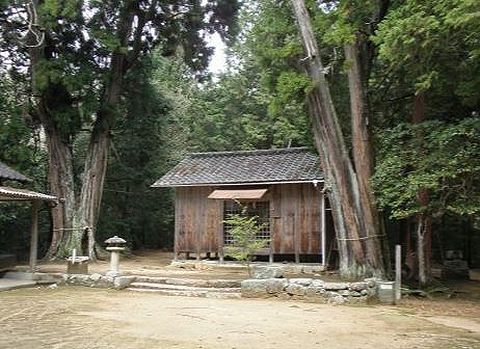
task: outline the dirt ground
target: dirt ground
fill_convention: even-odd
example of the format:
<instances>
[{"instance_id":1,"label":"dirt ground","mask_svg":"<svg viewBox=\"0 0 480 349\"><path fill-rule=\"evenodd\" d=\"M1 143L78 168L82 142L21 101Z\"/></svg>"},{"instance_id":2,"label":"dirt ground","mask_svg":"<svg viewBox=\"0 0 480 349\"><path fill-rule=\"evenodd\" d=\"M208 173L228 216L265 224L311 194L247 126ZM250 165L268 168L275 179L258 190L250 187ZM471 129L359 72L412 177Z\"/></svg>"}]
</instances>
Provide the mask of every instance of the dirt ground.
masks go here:
<instances>
[{"instance_id":1,"label":"dirt ground","mask_svg":"<svg viewBox=\"0 0 480 349\"><path fill-rule=\"evenodd\" d=\"M248 275L246 270L226 268L219 269L205 265L200 269L171 267L169 266L173 259L173 252L164 252L156 250L148 250L146 251L138 251L130 255L122 256L120 266L123 275L165 276L174 277L203 278L230 279L246 278ZM41 272L57 273L58 272L65 273L67 269L66 261L58 261L50 262L40 261L37 268ZM89 263L88 270L89 274L96 273L105 274L109 269L109 261L98 261L94 263ZM28 266L23 266L23 268L28 268Z\"/></svg>"},{"instance_id":2,"label":"dirt ground","mask_svg":"<svg viewBox=\"0 0 480 349\"><path fill-rule=\"evenodd\" d=\"M66 286L55 288L42 287L0 292L0 349L71 348L75 349L90 348L146 349L171 348L239 349L342 348L354 349L371 348L446 348L459 349L480 348L480 281L451 285L461 291L452 298L420 299L408 297L398 306L365 305L361 306L335 306L288 301L251 299L228 300L222 299L173 297L150 294ZM199 278L246 278L245 270L224 270L212 268L188 269L168 267L173 254L154 251L147 251L121 260L123 274ZM40 272L66 272L66 262L40 263ZM89 273L104 273L110 268L107 261L89 265Z\"/></svg>"},{"instance_id":3,"label":"dirt ground","mask_svg":"<svg viewBox=\"0 0 480 349\"><path fill-rule=\"evenodd\" d=\"M448 311L443 312L431 305L412 300L399 307L371 306L334 306L287 301L248 299L237 300L175 297L120 291L65 286L54 289L43 287L0 292L0 347L5 349L66 348L129 348L180 348L191 349L195 348L230 349L262 348L266 349L309 348L480 348L480 307L478 303L464 304L470 308L470 313L458 315L454 302Z\"/></svg>"}]
</instances>

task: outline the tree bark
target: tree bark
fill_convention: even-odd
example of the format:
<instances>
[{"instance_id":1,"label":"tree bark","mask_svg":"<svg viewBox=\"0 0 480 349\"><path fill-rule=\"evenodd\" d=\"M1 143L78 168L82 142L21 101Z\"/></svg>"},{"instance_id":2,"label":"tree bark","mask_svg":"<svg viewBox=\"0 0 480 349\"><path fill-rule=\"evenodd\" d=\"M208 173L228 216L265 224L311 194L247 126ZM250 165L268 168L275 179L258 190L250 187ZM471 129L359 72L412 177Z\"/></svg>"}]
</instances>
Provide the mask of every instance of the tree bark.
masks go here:
<instances>
[{"instance_id":1,"label":"tree bark","mask_svg":"<svg viewBox=\"0 0 480 349\"><path fill-rule=\"evenodd\" d=\"M375 247L379 232L376 223L378 218L372 217L374 205L371 201L372 196L369 191L365 192L369 188L368 179L366 184L363 177L359 177L355 171L347 149L325 75L324 67L321 61L317 42L314 35L309 14L303 0L292 0L295 15L307 56L307 72L313 82L314 87L308 96L309 113L312 123L316 147L320 155L322 166L326 176L329 197L331 204L340 257L340 274L346 278L356 278L368 275L383 277L387 271L380 249ZM369 140L365 135L364 130L353 130L360 148L356 150L358 165L362 175L371 173L371 159L367 152ZM363 96L353 95L352 110L355 109L356 116L362 115L351 123L356 126L366 125L366 121L362 119L365 108ZM359 82L356 69L352 71L350 80L351 88ZM348 52L355 55L355 49ZM362 163L368 159L368 164Z\"/></svg>"},{"instance_id":2,"label":"tree bark","mask_svg":"<svg viewBox=\"0 0 480 349\"><path fill-rule=\"evenodd\" d=\"M50 259L59 254L63 256L67 255L69 251L61 251L68 240L68 236L73 227L72 223L75 210L75 196L72 155L70 147L62 141L57 132L53 130L49 130L45 127L46 133L49 163L48 176L48 181L50 185L50 191L56 196L61 199L58 204L52 210L52 224L53 228L51 244L47 253L46 258Z\"/></svg>"},{"instance_id":3,"label":"tree bark","mask_svg":"<svg viewBox=\"0 0 480 349\"><path fill-rule=\"evenodd\" d=\"M420 285L426 285L428 278L426 272L427 268L426 264L425 251L425 242L426 224L425 226L426 219L423 215L419 215L417 223L417 246L418 268L418 277Z\"/></svg>"},{"instance_id":4,"label":"tree bark","mask_svg":"<svg viewBox=\"0 0 480 349\"><path fill-rule=\"evenodd\" d=\"M368 80L369 62L367 46L365 41L357 35L357 39L355 43L345 45L345 55L349 68L347 71L349 85L351 114L352 146L353 159L355 170L359 185L358 189L360 200L358 207L359 212L363 214L363 225L362 229L366 232L366 236L372 237L366 245L366 252L374 263L380 265L389 263L388 247L383 229L379 213L377 208L370 181L374 171L374 154L371 140L370 117L367 80Z\"/></svg>"},{"instance_id":5,"label":"tree bark","mask_svg":"<svg viewBox=\"0 0 480 349\"><path fill-rule=\"evenodd\" d=\"M74 248L81 254L87 253L92 260L96 259L98 250L96 242L96 225L100 209L110 144L110 131L117 113L121 95L123 79L126 73L126 61L127 53L122 51L124 47L128 47L128 42L134 18L133 8L139 5L135 2L126 2L120 13L120 18L116 34L121 45L111 56L110 72L105 83L104 92L100 99L100 108L97 112L91 133L84 166L84 171L81 177L81 189L79 197L75 190L73 165L72 142L75 134L62 134L59 130L55 113L58 113L56 99L62 99L60 112L65 114L69 108L74 116L75 108L70 102L70 97L63 86L50 81L47 86L40 90L37 85L40 63L44 60L55 59L49 56L48 32L45 39L41 44L30 49L32 85L36 98L36 107L37 115L45 131L49 157L49 169L48 178L51 192L61 199L59 204L52 212L53 231L51 244L47 254L47 258L63 258L69 255ZM87 251L83 251L82 243L86 237L88 241ZM33 0L32 5L37 10L38 2ZM57 90L61 91L66 96L57 96ZM41 27L37 17L35 25Z\"/></svg>"},{"instance_id":6,"label":"tree bark","mask_svg":"<svg viewBox=\"0 0 480 349\"><path fill-rule=\"evenodd\" d=\"M46 258L50 259L58 256L64 256L68 253L64 247L69 239L69 234L73 228L73 218L75 211L76 204L75 199L75 193L72 149L69 141L69 137L61 133L56 124L54 114L57 110L51 105L52 98L63 98L57 95L60 86L55 85L50 85L46 88L40 89L37 83L41 69L40 64L47 58L46 52L48 49L45 37L39 46L29 48L31 79L32 88L36 102L35 114L43 127L46 137L46 141L48 152L48 181L51 193L60 199L58 205L52 208L52 227L53 227L51 244L46 254ZM37 7L38 3L32 0L31 5ZM40 25L37 21L36 25L40 27Z\"/></svg>"},{"instance_id":7,"label":"tree bark","mask_svg":"<svg viewBox=\"0 0 480 349\"><path fill-rule=\"evenodd\" d=\"M424 286L431 282L432 278L431 266L432 252L432 228L431 219L425 216L425 213L419 213L416 218L417 230L417 242L418 276L419 285ZM425 95L423 92L415 93L413 104L412 124L419 124L425 121ZM428 206L429 202L429 194L427 189L421 187L417 194L417 203L423 208ZM423 140L423 134L418 134L419 141Z\"/></svg>"}]
</instances>

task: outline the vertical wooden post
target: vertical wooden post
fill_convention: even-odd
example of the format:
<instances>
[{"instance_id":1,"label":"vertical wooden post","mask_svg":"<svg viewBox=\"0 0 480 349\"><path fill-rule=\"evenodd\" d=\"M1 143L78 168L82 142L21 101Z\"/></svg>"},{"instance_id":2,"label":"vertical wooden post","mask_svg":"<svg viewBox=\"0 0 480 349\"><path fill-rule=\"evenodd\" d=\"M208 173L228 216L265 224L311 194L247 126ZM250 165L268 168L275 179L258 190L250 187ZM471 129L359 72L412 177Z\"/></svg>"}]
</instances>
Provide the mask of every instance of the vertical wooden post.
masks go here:
<instances>
[{"instance_id":1,"label":"vertical wooden post","mask_svg":"<svg viewBox=\"0 0 480 349\"><path fill-rule=\"evenodd\" d=\"M218 262L221 264L223 264L224 259L223 246L223 224L221 224L218 233Z\"/></svg>"},{"instance_id":2,"label":"vertical wooden post","mask_svg":"<svg viewBox=\"0 0 480 349\"><path fill-rule=\"evenodd\" d=\"M38 212L40 204L40 201L34 200L32 203L31 229L31 234L30 251L29 262L30 270L32 273L36 271L35 270L37 260L38 238Z\"/></svg>"},{"instance_id":3,"label":"vertical wooden post","mask_svg":"<svg viewBox=\"0 0 480 349\"><path fill-rule=\"evenodd\" d=\"M269 262L271 265L274 261L273 250L273 244L272 246L273 242L271 241L270 241L269 252Z\"/></svg>"},{"instance_id":4,"label":"vertical wooden post","mask_svg":"<svg viewBox=\"0 0 480 349\"><path fill-rule=\"evenodd\" d=\"M298 264L300 263L300 245L298 233L295 224L295 218L296 220L295 213L292 217L292 224L294 243L295 263Z\"/></svg>"},{"instance_id":5,"label":"vertical wooden post","mask_svg":"<svg viewBox=\"0 0 480 349\"><path fill-rule=\"evenodd\" d=\"M401 298L401 245L397 244L395 248L395 302L398 302Z\"/></svg>"},{"instance_id":6,"label":"vertical wooden post","mask_svg":"<svg viewBox=\"0 0 480 349\"><path fill-rule=\"evenodd\" d=\"M321 210L320 214L321 224L320 223L321 229L321 241L322 261L322 266L326 268L326 217L325 219L326 214L325 209L326 211L325 202L325 194L322 190L321 197Z\"/></svg>"},{"instance_id":7,"label":"vertical wooden post","mask_svg":"<svg viewBox=\"0 0 480 349\"><path fill-rule=\"evenodd\" d=\"M217 234L218 240L218 249L219 263L222 264L224 263L224 223L220 223L218 226L218 230ZM224 210L224 201L220 201L220 203L217 208L218 212L218 217L220 217L221 221L222 222L223 222Z\"/></svg>"}]
</instances>

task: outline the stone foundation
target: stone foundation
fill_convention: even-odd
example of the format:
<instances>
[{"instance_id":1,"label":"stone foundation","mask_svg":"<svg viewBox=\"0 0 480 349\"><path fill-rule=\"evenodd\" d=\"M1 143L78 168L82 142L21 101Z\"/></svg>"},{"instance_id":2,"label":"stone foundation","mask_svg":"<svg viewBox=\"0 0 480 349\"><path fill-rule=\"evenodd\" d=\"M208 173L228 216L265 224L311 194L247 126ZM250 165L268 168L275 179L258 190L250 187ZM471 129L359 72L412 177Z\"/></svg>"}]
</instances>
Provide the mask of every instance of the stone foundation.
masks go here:
<instances>
[{"instance_id":1,"label":"stone foundation","mask_svg":"<svg viewBox=\"0 0 480 349\"><path fill-rule=\"evenodd\" d=\"M365 302L371 298L376 296L376 282L372 279L367 279L362 282L327 282L319 279L305 278L293 278L289 279L277 278L270 278L266 279L252 279L244 280L241 284L241 289L242 297L251 298L263 298L274 297L282 299L298 299L312 302L340 304L345 303L358 303Z\"/></svg>"},{"instance_id":2,"label":"stone foundation","mask_svg":"<svg viewBox=\"0 0 480 349\"><path fill-rule=\"evenodd\" d=\"M128 287L131 283L135 281L135 276L122 276L112 277L103 275L98 273L95 273L90 275L86 274L63 274L63 278L62 283L69 285L73 285L90 287L122 289Z\"/></svg>"}]
</instances>

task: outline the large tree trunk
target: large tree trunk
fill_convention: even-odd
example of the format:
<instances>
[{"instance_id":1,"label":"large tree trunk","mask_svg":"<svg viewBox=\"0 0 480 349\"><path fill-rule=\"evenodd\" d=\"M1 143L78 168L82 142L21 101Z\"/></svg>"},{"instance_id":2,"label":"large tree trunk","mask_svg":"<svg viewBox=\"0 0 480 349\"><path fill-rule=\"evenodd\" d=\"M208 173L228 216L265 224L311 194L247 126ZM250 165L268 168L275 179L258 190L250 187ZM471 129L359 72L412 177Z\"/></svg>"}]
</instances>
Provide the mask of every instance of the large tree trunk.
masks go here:
<instances>
[{"instance_id":1,"label":"large tree trunk","mask_svg":"<svg viewBox=\"0 0 480 349\"><path fill-rule=\"evenodd\" d=\"M84 169L82 186L79 203L76 216L76 221L85 228L81 234L75 239L81 241L85 234L87 234L88 243L87 252L90 259L95 260L100 250L96 242L96 226L99 216L107 167L108 155L110 144L110 132L112 125L117 113L121 95L125 61L125 55L117 53L112 56L111 79L105 90L102 100L101 107L97 114L90 140Z\"/></svg>"},{"instance_id":2,"label":"large tree trunk","mask_svg":"<svg viewBox=\"0 0 480 349\"><path fill-rule=\"evenodd\" d=\"M418 279L420 286L424 286L432 281L431 263L432 253L432 228L431 219L423 213L419 213L416 218L417 232L417 239ZM414 95L412 122L414 124L419 124L425 121L425 96L423 92L420 92ZM429 194L427 189L421 188L417 194L417 202L422 207L428 206L429 202ZM421 141L425 135L419 134L418 133L418 137ZM423 156L420 153L419 156Z\"/></svg>"},{"instance_id":3,"label":"large tree trunk","mask_svg":"<svg viewBox=\"0 0 480 349\"><path fill-rule=\"evenodd\" d=\"M361 173L360 178L355 171L347 149L325 75L324 68L320 58L320 53L313 31L310 18L303 0L292 0L295 15L307 56L307 71L315 86L308 96L309 113L311 118L316 146L319 152L324 172L325 172L338 244L340 257L340 272L343 277L354 278L372 275L381 277L385 276L386 270L381 249L377 248L378 230L378 217L374 217L374 207L369 189L368 179L363 178L362 175L371 173L371 154L368 156L369 140L364 135L362 130L354 131L361 148L356 150L356 157ZM364 97L357 98L354 94L352 108L360 118L353 121L356 126L363 125L366 121L361 119L364 115L365 105L363 105ZM350 84L356 84L359 77L355 77L356 72L354 70ZM366 158L369 164L362 163ZM350 53L355 54L354 50Z\"/></svg>"},{"instance_id":4,"label":"large tree trunk","mask_svg":"<svg viewBox=\"0 0 480 349\"><path fill-rule=\"evenodd\" d=\"M61 140L57 132L46 129L46 133L49 161L48 180L51 192L56 196L61 199L57 206L52 209L52 222L53 228L51 244L47 253L46 258L50 259L57 255L66 256L69 252L66 245L69 235L72 231L73 227L73 218L75 210L75 197L73 168L71 148Z\"/></svg>"},{"instance_id":5,"label":"large tree trunk","mask_svg":"<svg viewBox=\"0 0 480 349\"><path fill-rule=\"evenodd\" d=\"M39 45L29 48L32 90L36 99L35 113L45 132L48 152L48 180L51 193L60 199L58 205L52 208L52 241L45 257L51 259L58 256L63 257L69 254L68 242L71 232L76 228L72 225L76 207L72 149L69 136L59 130L54 113L58 111L52 106L57 98L63 100L59 104L63 108L68 107L68 96L60 85L51 84L46 88L40 89L37 82L41 74L41 64L46 58L47 45L45 37ZM30 6L38 6L37 2L33 1Z\"/></svg>"},{"instance_id":6,"label":"large tree trunk","mask_svg":"<svg viewBox=\"0 0 480 349\"><path fill-rule=\"evenodd\" d=\"M87 253L92 260L96 258L96 250L95 230L100 210L110 142L110 130L116 115L121 95L123 78L126 72L126 54L120 49L112 54L109 79L106 83L93 126L85 161L84 171L81 177L81 189L80 196L76 196L74 179L72 145L75 134L62 134L59 130L55 113L65 113L68 109L74 115L76 111L69 94L64 86L51 82L41 90L37 86L37 78L41 62L46 59L52 59L48 45L48 33L42 42L30 49L32 84L37 100L37 114L46 134L49 158L49 172L48 177L51 193L60 198L60 203L52 212L53 231L51 244L47 254L47 258L63 258L71 254L72 250L76 249L78 254ZM130 6L135 6L135 2L130 2L121 12L122 21L119 26L117 34L122 48L127 46L133 19L133 15ZM88 242L87 251L83 251L83 242L86 236ZM34 1L31 6L38 7L38 2ZM61 99L61 103L57 103L56 99ZM34 24L40 27L40 22ZM38 21L37 15L34 20ZM57 110L59 104L61 109Z\"/></svg>"},{"instance_id":7,"label":"large tree trunk","mask_svg":"<svg viewBox=\"0 0 480 349\"><path fill-rule=\"evenodd\" d=\"M362 228L371 239L366 245L367 253L373 262L380 265L389 263L388 245L383 227L372 190L370 181L374 171L374 154L371 140L369 100L368 97L368 69L369 61L367 46L365 41L357 35L357 39L355 43L345 45L345 55L349 68L347 72L349 85L351 114L352 148L354 165L359 185L358 189L360 198L359 211L363 213L363 226Z\"/></svg>"}]
</instances>

